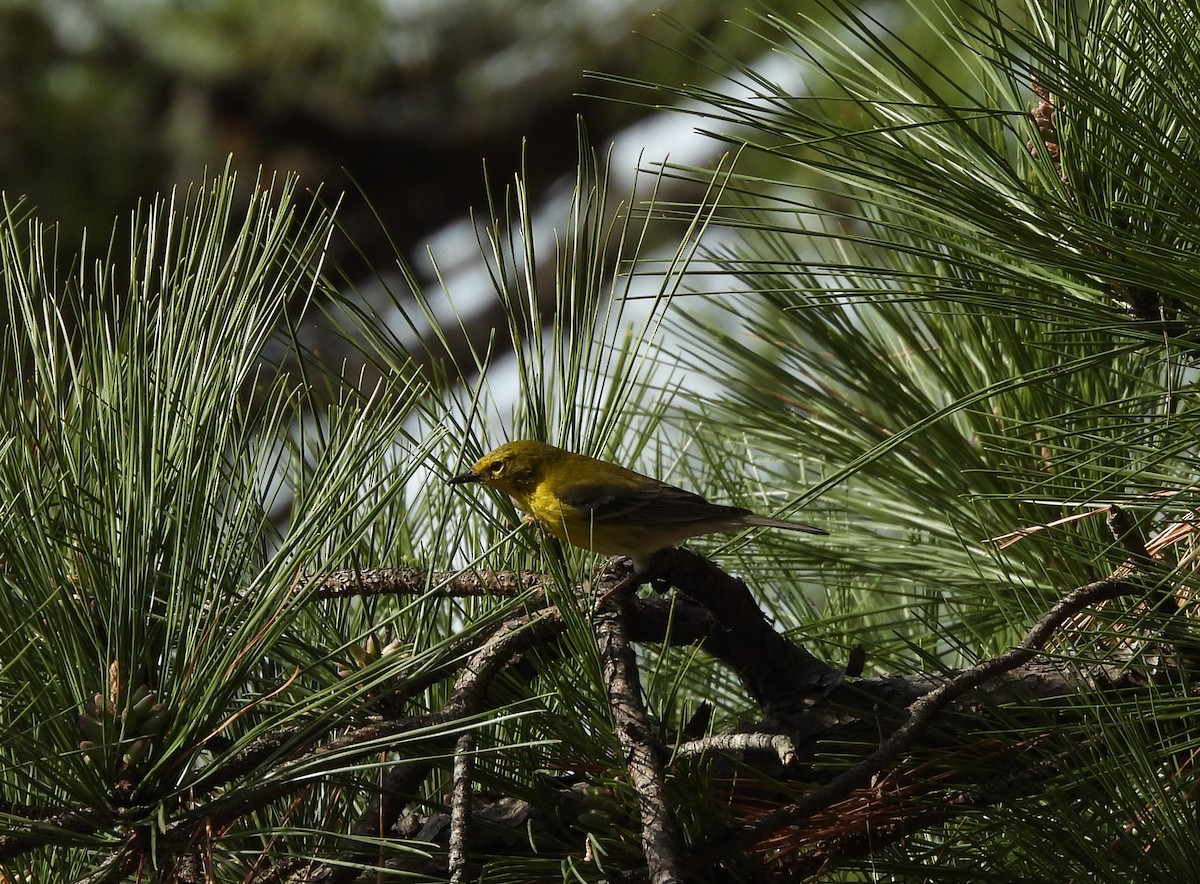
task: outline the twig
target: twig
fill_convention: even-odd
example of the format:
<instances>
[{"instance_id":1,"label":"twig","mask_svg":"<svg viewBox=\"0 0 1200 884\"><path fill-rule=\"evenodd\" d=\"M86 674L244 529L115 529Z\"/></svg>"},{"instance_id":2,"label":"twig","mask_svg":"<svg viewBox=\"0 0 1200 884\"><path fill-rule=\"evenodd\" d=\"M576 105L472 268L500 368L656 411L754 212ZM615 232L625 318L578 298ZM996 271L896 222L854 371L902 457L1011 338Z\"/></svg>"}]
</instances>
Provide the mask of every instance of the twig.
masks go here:
<instances>
[{"instance_id":1,"label":"twig","mask_svg":"<svg viewBox=\"0 0 1200 884\"><path fill-rule=\"evenodd\" d=\"M599 649L604 677L615 722L615 732L622 749L631 782L638 796L642 825L642 842L651 884L671 884L680 880L680 862L682 841L665 791L665 776L658 747L652 736L651 726L642 701L635 653L629 643L622 614L616 605L621 595L608 590L601 595L605 602L594 616L593 625ZM609 569L605 574L610 580L629 579Z\"/></svg>"},{"instance_id":2,"label":"twig","mask_svg":"<svg viewBox=\"0 0 1200 884\"><path fill-rule=\"evenodd\" d=\"M466 731L459 738L456 745L452 776L453 784L451 807L451 818L448 849L448 867L450 884L465 884L469 880L467 854L470 833L474 750L475 746L475 733Z\"/></svg>"},{"instance_id":3,"label":"twig","mask_svg":"<svg viewBox=\"0 0 1200 884\"><path fill-rule=\"evenodd\" d=\"M1022 763L1014 766L1009 776L988 783L975 791L914 795L910 793L902 799L908 804L904 813L892 815L887 812L886 802L873 795L863 801L872 806L872 817L864 826L860 819L855 831L845 831L823 838L820 846L797 857L782 850L768 874L772 880L806 880L826 869L835 859L876 854L888 845L899 842L921 830L949 821L972 809L982 809L1012 798L1029 786L1044 781L1059 770L1064 757L1060 754L1052 758L1026 765ZM855 810L839 805L831 809L836 814L858 816ZM872 792L883 791L877 783Z\"/></svg>"},{"instance_id":4,"label":"twig","mask_svg":"<svg viewBox=\"0 0 1200 884\"><path fill-rule=\"evenodd\" d=\"M264 735L215 767L192 794L200 797L252 773L271 784L238 791L201 806L176 823L160 841L160 849L182 848L191 838L190 833L199 819L206 825L224 825L312 782L310 778L300 782L287 780L288 767L333 754L355 744L437 725L481 711L489 681L527 647L552 639L565 627L556 609L550 607L539 614L507 622L485 638L473 634L452 656L457 660L471 652L470 661L457 680L450 700L442 710L428 715L390 719L350 731L332 743L312 748L325 734L308 733L310 722L294 723ZM434 766L434 761L402 761L389 770L378 795L370 801L354 826L354 833L368 837L385 837L395 824L405 804ZM671 603L658 599L632 600L638 611L634 624L639 641L664 641L668 634L674 643L696 643L711 635L714 625L713 618L697 606L677 603L673 615ZM11 828L0 836L0 859L18 856L43 844L54 828L76 833L91 833L111 822L105 815L82 811L54 813L47 808L41 821L32 821L24 830ZM484 581L471 584L477 592L507 593L516 572L496 572ZM424 687L457 670L460 664L432 669L411 683ZM408 568L409 591L418 592L427 584L420 573ZM385 585L401 586L404 568L387 572L394 584L367 581L380 592ZM537 586L550 577L528 572L518 575L523 586ZM333 869L334 878L355 871L343 866ZM336 579L341 580L356 572L337 572ZM264 770L264 763L274 760L273 766ZM287 758L278 758L286 746ZM471 590L465 583L458 589Z\"/></svg>"},{"instance_id":5,"label":"twig","mask_svg":"<svg viewBox=\"0 0 1200 884\"><path fill-rule=\"evenodd\" d=\"M146 848L148 840L143 830L134 830L125 836L120 846L114 849L109 858L97 871L85 878L77 879L77 884L114 884L125 880L136 871L146 858Z\"/></svg>"},{"instance_id":6,"label":"twig","mask_svg":"<svg viewBox=\"0 0 1200 884\"><path fill-rule=\"evenodd\" d=\"M27 823L14 826L10 823L6 832L0 835L0 861L20 855L45 844L54 842L53 834L57 832L89 835L113 822L112 812L98 812L93 810L61 811L38 810L39 819L30 819L26 814L19 814L12 810L5 810L14 817L24 815L28 819Z\"/></svg>"},{"instance_id":7,"label":"twig","mask_svg":"<svg viewBox=\"0 0 1200 884\"><path fill-rule=\"evenodd\" d=\"M277 755L289 742L298 741L310 727L309 723L305 722L282 726L259 737L224 761L219 764L203 782L203 786L196 784L193 788L193 795L202 795L212 792L234 780L258 770L264 761ZM210 738L206 748L214 741Z\"/></svg>"},{"instance_id":8,"label":"twig","mask_svg":"<svg viewBox=\"0 0 1200 884\"><path fill-rule=\"evenodd\" d=\"M156 842L161 857L182 850L194 840L197 826L220 829L286 795L310 785L314 775L343 767L349 757L378 751L378 742L392 736L398 737L413 730L449 724L485 711L488 690L492 680L512 659L533 645L560 633L565 628L556 608L510 620L499 627L469 661L455 684L453 693L441 710L433 713L382 722L354 729L296 759L289 759L262 773L263 786L239 791L197 808L170 828ZM374 823L367 834L382 837L394 824L402 803L394 801L371 809ZM343 865L333 871L327 880L338 881L348 867ZM358 820L366 829L365 814Z\"/></svg>"},{"instance_id":9,"label":"twig","mask_svg":"<svg viewBox=\"0 0 1200 884\"><path fill-rule=\"evenodd\" d=\"M677 748L676 753L683 756L700 754L713 751L737 753L762 752L773 752L785 768L795 763L796 750L793 740L787 734L767 733L731 733L729 734L718 734L684 743Z\"/></svg>"},{"instance_id":10,"label":"twig","mask_svg":"<svg viewBox=\"0 0 1200 884\"><path fill-rule=\"evenodd\" d=\"M511 619L500 626L478 652L471 657L456 682L451 696L444 708L445 713L459 717L474 714L482 710L491 681L517 656L535 645L561 635L566 629L565 623L558 609L552 607L527 616Z\"/></svg>"},{"instance_id":11,"label":"twig","mask_svg":"<svg viewBox=\"0 0 1200 884\"><path fill-rule=\"evenodd\" d=\"M1019 645L1002 654L976 664L923 696L909 707L909 717L879 747L856 765L807 795L800 801L767 814L704 853L704 857L744 850L785 826L804 820L846 797L855 789L867 785L875 774L899 758L929 726L938 712L960 696L989 680L1029 662L1065 621L1089 605L1140 591L1137 586L1127 581L1110 578L1077 588L1062 599L1030 629Z\"/></svg>"},{"instance_id":12,"label":"twig","mask_svg":"<svg viewBox=\"0 0 1200 884\"><path fill-rule=\"evenodd\" d=\"M556 607L535 614L513 619L502 624L470 659L456 682L451 696L441 710L428 717L437 723L446 723L486 711L487 693L493 679L519 655L535 644L561 634L565 625ZM379 795L370 802L355 824L355 834L370 838L386 838L395 825L406 801L416 791L434 765L434 760L424 759L418 761L403 761L389 771ZM327 866L322 879L334 884L343 884L357 877L357 870L348 865Z\"/></svg>"},{"instance_id":13,"label":"twig","mask_svg":"<svg viewBox=\"0 0 1200 884\"><path fill-rule=\"evenodd\" d=\"M177 849L193 841L193 835L200 828L219 830L250 813L261 810L273 801L312 785L315 775L341 769L349 758L379 752L379 742L390 737L400 737L412 731L444 725L455 718L440 711L432 713L387 721L356 728L298 758L289 759L261 773L258 779L263 785L241 789L194 809L168 829L158 840L158 851Z\"/></svg>"},{"instance_id":14,"label":"twig","mask_svg":"<svg viewBox=\"0 0 1200 884\"><path fill-rule=\"evenodd\" d=\"M493 571L464 572L458 571L430 571L412 568L384 568L338 571L313 577L311 591L316 598L321 599L384 595L419 595L432 590L449 597L501 596L513 597L527 590L541 588L553 579L539 572Z\"/></svg>"}]
</instances>

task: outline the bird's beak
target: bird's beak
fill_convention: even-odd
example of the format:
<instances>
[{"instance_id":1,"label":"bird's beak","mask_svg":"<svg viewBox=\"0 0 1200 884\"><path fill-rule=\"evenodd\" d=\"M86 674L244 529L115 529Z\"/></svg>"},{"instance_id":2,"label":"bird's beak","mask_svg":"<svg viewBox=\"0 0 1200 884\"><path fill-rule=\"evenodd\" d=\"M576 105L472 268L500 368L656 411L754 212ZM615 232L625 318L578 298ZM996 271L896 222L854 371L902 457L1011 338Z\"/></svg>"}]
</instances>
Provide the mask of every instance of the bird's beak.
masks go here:
<instances>
[{"instance_id":1,"label":"bird's beak","mask_svg":"<svg viewBox=\"0 0 1200 884\"><path fill-rule=\"evenodd\" d=\"M468 471L446 480L448 485L457 485L478 482L480 481L480 477L472 471Z\"/></svg>"}]
</instances>

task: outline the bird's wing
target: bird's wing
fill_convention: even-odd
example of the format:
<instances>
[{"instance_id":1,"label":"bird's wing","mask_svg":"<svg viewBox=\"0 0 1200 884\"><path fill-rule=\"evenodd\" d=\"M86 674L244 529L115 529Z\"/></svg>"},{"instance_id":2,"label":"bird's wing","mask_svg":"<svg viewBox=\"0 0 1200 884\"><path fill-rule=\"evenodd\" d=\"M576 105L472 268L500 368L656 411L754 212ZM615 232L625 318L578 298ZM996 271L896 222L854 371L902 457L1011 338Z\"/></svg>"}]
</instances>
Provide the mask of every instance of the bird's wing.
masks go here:
<instances>
[{"instance_id":1,"label":"bird's wing","mask_svg":"<svg viewBox=\"0 0 1200 884\"><path fill-rule=\"evenodd\" d=\"M696 494L656 480L648 480L644 485L616 490L609 484L582 482L569 484L556 490L559 500L577 511L580 516L595 523L659 524L674 522L699 522L745 515L750 511L740 508L713 504Z\"/></svg>"}]
</instances>

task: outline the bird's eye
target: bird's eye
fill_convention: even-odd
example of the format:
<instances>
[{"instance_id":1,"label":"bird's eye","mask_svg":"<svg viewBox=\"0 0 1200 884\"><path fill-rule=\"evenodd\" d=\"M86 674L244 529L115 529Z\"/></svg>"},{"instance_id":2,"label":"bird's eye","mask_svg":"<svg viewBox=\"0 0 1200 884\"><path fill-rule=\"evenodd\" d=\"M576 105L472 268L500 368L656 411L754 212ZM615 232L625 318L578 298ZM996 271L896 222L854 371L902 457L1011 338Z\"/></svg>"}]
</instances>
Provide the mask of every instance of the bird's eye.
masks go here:
<instances>
[{"instance_id":1,"label":"bird's eye","mask_svg":"<svg viewBox=\"0 0 1200 884\"><path fill-rule=\"evenodd\" d=\"M493 476L497 476L501 475L504 469L504 462L495 462L488 467L489 473Z\"/></svg>"}]
</instances>

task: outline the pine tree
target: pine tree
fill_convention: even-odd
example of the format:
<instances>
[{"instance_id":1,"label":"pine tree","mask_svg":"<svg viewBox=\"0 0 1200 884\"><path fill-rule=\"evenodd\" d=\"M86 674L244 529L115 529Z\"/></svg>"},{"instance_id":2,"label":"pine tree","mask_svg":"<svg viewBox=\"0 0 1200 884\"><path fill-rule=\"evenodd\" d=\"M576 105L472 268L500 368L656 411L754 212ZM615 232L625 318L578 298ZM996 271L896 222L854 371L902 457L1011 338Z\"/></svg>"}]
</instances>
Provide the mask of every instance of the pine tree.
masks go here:
<instances>
[{"instance_id":1,"label":"pine tree","mask_svg":"<svg viewBox=\"0 0 1200 884\"><path fill-rule=\"evenodd\" d=\"M367 313L322 261L337 221L288 182L239 183L229 174L146 207L103 255L82 252L69 278L59 278L52 233L9 204L0 231L4 310L0 459L0 881L120 881L589 880L1137 880L1191 877L1195 807L1191 540L1197 460L1194 422L1196 115L1200 78L1196 12L1185 4L1124 0L1085 8L1049 0L1021 8L940 6L908 43L863 12L835 3L811 20L763 14L759 38L783 66L721 58L730 89L676 88L731 152L719 169L662 168L639 205L609 194L607 169L583 145L574 199L555 227L553 280L536 273L547 242L521 181L495 188L484 244L513 359L460 346L469 307L404 277L388 316ZM442 481L500 439L541 437L764 512L794 513L832 530L827 540L767 532L707 541L656 558L650 595L609 594L628 570L554 544L522 523L507 502L460 494ZM370 369L349 374L305 346L298 322L318 310ZM696 207L654 199L655 181L699 180L708 196ZM665 256L642 250L648 227L669 229L678 245Z\"/></svg>"}]
</instances>

